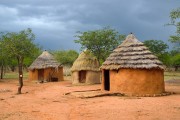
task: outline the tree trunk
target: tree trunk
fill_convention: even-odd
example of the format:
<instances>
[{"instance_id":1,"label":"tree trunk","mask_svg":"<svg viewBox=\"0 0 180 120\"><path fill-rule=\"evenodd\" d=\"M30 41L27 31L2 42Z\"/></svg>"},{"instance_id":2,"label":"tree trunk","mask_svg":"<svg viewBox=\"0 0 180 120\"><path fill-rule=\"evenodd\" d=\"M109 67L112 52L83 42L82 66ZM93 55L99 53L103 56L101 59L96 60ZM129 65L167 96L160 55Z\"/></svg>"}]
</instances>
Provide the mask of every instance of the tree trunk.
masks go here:
<instances>
[{"instance_id":1,"label":"tree trunk","mask_svg":"<svg viewBox=\"0 0 180 120\"><path fill-rule=\"evenodd\" d=\"M1 74L0 79L3 79L3 72L4 68L3 67L3 63L1 66Z\"/></svg>"},{"instance_id":2,"label":"tree trunk","mask_svg":"<svg viewBox=\"0 0 180 120\"><path fill-rule=\"evenodd\" d=\"M23 86L23 68L22 70L23 66L23 58L21 57L16 58L18 59L18 65L19 77L19 81L18 94L21 94L21 90Z\"/></svg>"},{"instance_id":3,"label":"tree trunk","mask_svg":"<svg viewBox=\"0 0 180 120\"><path fill-rule=\"evenodd\" d=\"M12 72L16 71L15 70L15 66L12 66L10 67Z\"/></svg>"}]
</instances>

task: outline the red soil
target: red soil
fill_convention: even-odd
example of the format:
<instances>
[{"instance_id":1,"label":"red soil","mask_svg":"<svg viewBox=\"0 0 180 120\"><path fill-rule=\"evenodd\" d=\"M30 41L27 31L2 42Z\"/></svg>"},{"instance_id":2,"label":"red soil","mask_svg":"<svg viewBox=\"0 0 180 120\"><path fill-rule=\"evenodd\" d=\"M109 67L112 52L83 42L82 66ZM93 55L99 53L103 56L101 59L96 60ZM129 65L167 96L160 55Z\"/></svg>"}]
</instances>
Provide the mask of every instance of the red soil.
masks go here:
<instances>
[{"instance_id":1,"label":"red soil","mask_svg":"<svg viewBox=\"0 0 180 120\"><path fill-rule=\"evenodd\" d=\"M108 96L91 98L83 99L79 98L69 95L64 95L65 93L75 91L100 89L100 85L76 86L72 86L70 81L38 84L34 82L30 81L24 81L24 86L22 90L23 94L19 95L16 95L18 84L18 80L4 80L0 82L0 120L97 120L134 120L180 120L180 83L166 83L166 91L174 92L177 93L169 96L157 97L130 97L112 96Z\"/></svg>"}]
</instances>

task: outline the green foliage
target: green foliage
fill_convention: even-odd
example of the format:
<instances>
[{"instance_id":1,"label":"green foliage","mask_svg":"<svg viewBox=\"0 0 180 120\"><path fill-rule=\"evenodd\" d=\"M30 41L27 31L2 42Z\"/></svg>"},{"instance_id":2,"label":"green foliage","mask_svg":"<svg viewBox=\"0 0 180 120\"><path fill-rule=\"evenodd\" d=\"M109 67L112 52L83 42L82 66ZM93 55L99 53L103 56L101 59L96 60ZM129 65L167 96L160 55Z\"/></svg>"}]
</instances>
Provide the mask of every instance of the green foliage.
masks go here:
<instances>
[{"instance_id":1,"label":"green foliage","mask_svg":"<svg viewBox=\"0 0 180 120\"><path fill-rule=\"evenodd\" d=\"M172 58L171 54L170 54L167 52L164 53L159 55L158 57L161 62L164 62L162 63L168 67L172 66L172 59L170 58Z\"/></svg>"},{"instance_id":2,"label":"green foliage","mask_svg":"<svg viewBox=\"0 0 180 120\"><path fill-rule=\"evenodd\" d=\"M146 47L148 47L150 51L154 54L158 56L166 52L166 50L168 47L168 45L161 40L146 40L142 43L144 43Z\"/></svg>"},{"instance_id":3,"label":"green foliage","mask_svg":"<svg viewBox=\"0 0 180 120\"><path fill-rule=\"evenodd\" d=\"M7 61L8 68L9 67L12 69L10 70L14 72L16 67L17 67L18 63L16 59L14 58L10 58L10 57L6 59Z\"/></svg>"},{"instance_id":4,"label":"green foliage","mask_svg":"<svg viewBox=\"0 0 180 120\"><path fill-rule=\"evenodd\" d=\"M178 21L180 17L180 6L179 8L172 10L170 14L171 22L171 24L176 26L177 28L177 29L176 33L179 34L180 34L180 21Z\"/></svg>"},{"instance_id":5,"label":"green foliage","mask_svg":"<svg viewBox=\"0 0 180 120\"><path fill-rule=\"evenodd\" d=\"M168 67L173 67L180 66L180 53L178 51L172 50L174 51L166 52L164 53L158 56L158 57L164 64L165 65Z\"/></svg>"},{"instance_id":6,"label":"green foliage","mask_svg":"<svg viewBox=\"0 0 180 120\"><path fill-rule=\"evenodd\" d=\"M166 51L167 47L168 49L168 45L161 40L145 40L144 43L146 47L148 47L151 52L157 56L159 60L163 62L163 64L167 66L171 66L171 55L167 52Z\"/></svg>"},{"instance_id":7,"label":"green foliage","mask_svg":"<svg viewBox=\"0 0 180 120\"><path fill-rule=\"evenodd\" d=\"M59 51L54 51L52 52L57 60L59 62L64 65L72 65L75 60L77 59L78 55L78 53L74 50L57 50Z\"/></svg>"},{"instance_id":8,"label":"green foliage","mask_svg":"<svg viewBox=\"0 0 180 120\"><path fill-rule=\"evenodd\" d=\"M4 33L2 31L0 34L0 60L1 64L3 60L4 61L7 56L6 55L5 51L4 51L3 38Z\"/></svg>"},{"instance_id":9,"label":"green foliage","mask_svg":"<svg viewBox=\"0 0 180 120\"><path fill-rule=\"evenodd\" d=\"M172 57L172 62L173 66L180 66L180 53L177 54L173 56Z\"/></svg>"},{"instance_id":10,"label":"green foliage","mask_svg":"<svg viewBox=\"0 0 180 120\"><path fill-rule=\"evenodd\" d=\"M176 27L176 34L175 35L171 35L170 37L170 41L174 43L176 43L177 47L176 49L180 51L180 6L179 8L172 10L170 14L171 22L171 23L167 25L172 25Z\"/></svg>"},{"instance_id":11,"label":"green foliage","mask_svg":"<svg viewBox=\"0 0 180 120\"><path fill-rule=\"evenodd\" d=\"M20 31L19 33L11 32L12 33L7 33L7 34L3 36L3 45L5 46L5 50L7 54L8 52L8 56L13 57L26 57L33 56L33 53L38 50L38 48L33 42L34 38L35 40L35 35L33 34L31 29L29 28L26 30Z\"/></svg>"},{"instance_id":12,"label":"green foliage","mask_svg":"<svg viewBox=\"0 0 180 120\"><path fill-rule=\"evenodd\" d=\"M115 29L111 29L110 27L105 27L105 28L97 30L90 31L84 32L77 32L77 35L74 36L78 38L78 40L75 40L75 43L78 43L82 45L81 49L87 49L91 51L97 58L100 64L101 63L109 56L109 55L112 51L114 49L124 40L125 36L118 33Z\"/></svg>"},{"instance_id":13,"label":"green foliage","mask_svg":"<svg viewBox=\"0 0 180 120\"><path fill-rule=\"evenodd\" d=\"M2 79L4 74L4 69L7 65L8 63L7 58L8 58L6 53L4 49L3 40L3 35L6 33L1 32L0 35L0 72L1 70L0 75L0 79Z\"/></svg>"},{"instance_id":14,"label":"green foliage","mask_svg":"<svg viewBox=\"0 0 180 120\"><path fill-rule=\"evenodd\" d=\"M3 49L3 54L5 54L4 60L5 60L7 65L13 70L18 64L17 58L20 57L22 58L24 62L24 66L26 67L30 65L36 57L40 54L41 48L37 45L33 43L35 36L32 32L32 30L28 28L29 29L21 31L18 33L13 32L9 32L7 33L2 35L2 43L1 43L4 48Z\"/></svg>"}]
</instances>

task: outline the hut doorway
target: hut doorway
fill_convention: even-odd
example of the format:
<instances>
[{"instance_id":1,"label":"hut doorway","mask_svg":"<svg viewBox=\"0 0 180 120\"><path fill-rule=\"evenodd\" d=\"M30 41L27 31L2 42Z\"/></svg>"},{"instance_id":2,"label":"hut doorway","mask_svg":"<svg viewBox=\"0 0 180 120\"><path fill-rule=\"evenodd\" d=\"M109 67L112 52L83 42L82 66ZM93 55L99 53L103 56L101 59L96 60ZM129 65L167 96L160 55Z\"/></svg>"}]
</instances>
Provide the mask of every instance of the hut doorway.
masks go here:
<instances>
[{"instance_id":1,"label":"hut doorway","mask_svg":"<svg viewBox=\"0 0 180 120\"><path fill-rule=\"evenodd\" d=\"M108 91L110 90L110 79L109 70L104 70L104 89Z\"/></svg>"},{"instance_id":2,"label":"hut doorway","mask_svg":"<svg viewBox=\"0 0 180 120\"><path fill-rule=\"evenodd\" d=\"M44 79L44 69L39 69L38 72L38 80L43 81Z\"/></svg>"},{"instance_id":3,"label":"hut doorway","mask_svg":"<svg viewBox=\"0 0 180 120\"><path fill-rule=\"evenodd\" d=\"M79 71L79 82L81 83L85 83L86 79L86 71L82 70L84 71Z\"/></svg>"}]
</instances>

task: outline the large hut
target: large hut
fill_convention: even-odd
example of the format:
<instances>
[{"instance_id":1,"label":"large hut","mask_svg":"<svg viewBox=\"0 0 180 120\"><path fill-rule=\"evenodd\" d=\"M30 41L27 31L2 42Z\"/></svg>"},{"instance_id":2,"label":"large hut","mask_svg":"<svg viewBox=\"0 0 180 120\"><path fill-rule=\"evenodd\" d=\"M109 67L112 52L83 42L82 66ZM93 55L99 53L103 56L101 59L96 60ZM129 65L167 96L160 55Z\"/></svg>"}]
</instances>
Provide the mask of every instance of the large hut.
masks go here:
<instances>
[{"instance_id":1,"label":"large hut","mask_svg":"<svg viewBox=\"0 0 180 120\"><path fill-rule=\"evenodd\" d=\"M45 51L30 65L29 70L29 80L47 81L59 81L63 80L63 66L58 63L54 58L48 51Z\"/></svg>"},{"instance_id":2,"label":"large hut","mask_svg":"<svg viewBox=\"0 0 180 120\"><path fill-rule=\"evenodd\" d=\"M101 67L102 73L102 90L106 90L114 92L118 92L131 95L152 95L161 94L165 92L164 81L164 73L163 64L159 61L157 57L153 55L143 43L137 40L135 36L131 34L126 37L126 38L121 45L118 46L110 55L106 60Z\"/></svg>"},{"instance_id":3,"label":"large hut","mask_svg":"<svg viewBox=\"0 0 180 120\"><path fill-rule=\"evenodd\" d=\"M96 58L89 50L86 50L82 52L78 57L73 64L72 69L71 67L72 77L72 84L84 83L91 84L100 83L100 71L99 67L100 67L98 62Z\"/></svg>"}]
</instances>

